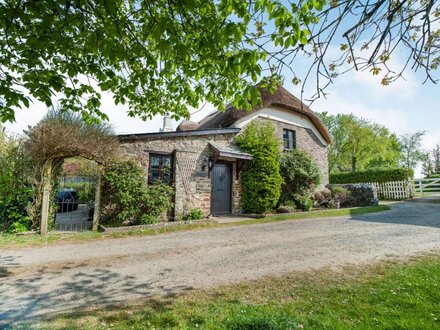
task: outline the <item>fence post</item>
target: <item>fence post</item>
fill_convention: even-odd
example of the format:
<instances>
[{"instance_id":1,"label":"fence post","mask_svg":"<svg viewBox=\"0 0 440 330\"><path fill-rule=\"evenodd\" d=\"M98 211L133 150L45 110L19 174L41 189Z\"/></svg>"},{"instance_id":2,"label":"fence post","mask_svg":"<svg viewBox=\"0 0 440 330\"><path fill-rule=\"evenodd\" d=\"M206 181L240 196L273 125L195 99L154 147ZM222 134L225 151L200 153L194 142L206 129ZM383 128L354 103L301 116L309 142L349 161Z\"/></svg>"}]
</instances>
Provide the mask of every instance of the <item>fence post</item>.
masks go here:
<instances>
[{"instance_id":1,"label":"fence post","mask_svg":"<svg viewBox=\"0 0 440 330\"><path fill-rule=\"evenodd\" d=\"M52 186L51 180L52 172L52 160L48 160L44 165L43 176L42 180L43 184L43 194L41 210L40 228L40 232L42 236L46 236L48 232L48 223L50 203L51 190Z\"/></svg>"},{"instance_id":2,"label":"fence post","mask_svg":"<svg viewBox=\"0 0 440 330\"><path fill-rule=\"evenodd\" d=\"M407 179L408 196L408 198L412 198L414 197L413 188L412 184L411 179L409 176Z\"/></svg>"},{"instance_id":3,"label":"fence post","mask_svg":"<svg viewBox=\"0 0 440 330\"><path fill-rule=\"evenodd\" d=\"M419 183L420 187L421 196L423 196L423 180L419 179Z\"/></svg>"},{"instance_id":4,"label":"fence post","mask_svg":"<svg viewBox=\"0 0 440 330\"><path fill-rule=\"evenodd\" d=\"M94 206L93 221L92 229L93 231L97 231L99 226L101 210L101 188L103 172L103 165L99 163L98 167L99 171L98 178L96 183L95 198Z\"/></svg>"}]
</instances>

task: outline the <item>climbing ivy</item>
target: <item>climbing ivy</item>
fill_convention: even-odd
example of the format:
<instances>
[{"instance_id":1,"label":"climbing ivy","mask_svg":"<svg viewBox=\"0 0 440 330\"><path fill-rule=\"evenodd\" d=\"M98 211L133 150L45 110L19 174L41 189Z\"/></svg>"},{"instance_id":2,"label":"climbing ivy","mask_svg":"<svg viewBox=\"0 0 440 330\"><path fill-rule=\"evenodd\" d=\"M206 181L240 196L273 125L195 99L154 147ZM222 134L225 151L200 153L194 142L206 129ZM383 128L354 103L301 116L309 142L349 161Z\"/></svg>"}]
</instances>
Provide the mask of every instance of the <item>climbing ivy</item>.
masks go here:
<instances>
[{"instance_id":1,"label":"climbing ivy","mask_svg":"<svg viewBox=\"0 0 440 330\"><path fill-rule=\"evenodd\" d=\"M276 137L274 128L271 123L251 122L244 132L236 137L235 141L242 149L251 154L253 158L250 164L244 171L241 178L242 190L242 201L244 211L248 213L263 213L271 210L275 208L280 197L282 180L280 173L280 169L279 158L280 154L279 147L279 139Z\"/></svg>"}]
</instances>

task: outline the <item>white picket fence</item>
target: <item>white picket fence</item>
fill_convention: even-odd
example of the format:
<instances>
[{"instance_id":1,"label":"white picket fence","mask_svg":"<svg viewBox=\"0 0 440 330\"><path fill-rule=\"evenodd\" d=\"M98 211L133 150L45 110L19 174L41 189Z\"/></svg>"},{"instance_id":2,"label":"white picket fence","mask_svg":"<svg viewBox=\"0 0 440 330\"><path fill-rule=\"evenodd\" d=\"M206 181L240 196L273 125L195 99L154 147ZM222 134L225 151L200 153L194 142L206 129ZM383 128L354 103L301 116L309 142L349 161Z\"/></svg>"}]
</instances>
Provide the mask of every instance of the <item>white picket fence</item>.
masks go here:
<instances>
[{"instance_id":1,"label":"white picket fence","mask_svg":"<svg viewBox=\"0 0 440 330\"><path fill-rule=\"evenodd\" d=\"M414 196L414 190L410 179L405 180L388 182L376 182L368 183L373 185L377 190L378 198L382 200L401 200L411 198Z\"/></svg>"},{"instance_id":2,"label":"white picket fence","mask_svg":"<svg viewBox=\"0 0 440 330\"><path fill-rule=\"evenodd\" d=\"M432 178L430 179L415 179L414 181L414 185L415 191L419 193L423 196L425 194L430 194L435 193L439 194L440 192L440 178Z\"/></svg>"}]
</instances>

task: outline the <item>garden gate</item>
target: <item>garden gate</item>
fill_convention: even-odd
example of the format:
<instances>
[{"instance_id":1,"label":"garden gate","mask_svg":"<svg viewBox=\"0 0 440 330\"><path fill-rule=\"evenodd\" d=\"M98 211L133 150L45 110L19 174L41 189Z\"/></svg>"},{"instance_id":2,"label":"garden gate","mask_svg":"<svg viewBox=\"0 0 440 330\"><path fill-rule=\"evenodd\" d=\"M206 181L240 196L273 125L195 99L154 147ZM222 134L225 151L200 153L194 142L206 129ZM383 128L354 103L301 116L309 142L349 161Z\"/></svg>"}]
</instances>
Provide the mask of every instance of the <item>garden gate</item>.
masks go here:
<instances>
[{"instance_id":1,"label":"garden gate","mask_svg":"<svg viewBox=\"0 0 440 330\"><path fill-rule=\"evenodd\" d=\"M419 193L423 196L423 195L432 194L440 194L440 178L427 178L425 179L415 179L414 182L415 187L415 191Z\"/></svg>"},{"instance_id":2,"label":"garden gate","mask_svg":"<svg viewBox=\"0 0 440 330\"><path fill-rule=\"evenodd\" d=\"M97 181L95 177L79 176L63 176L58 179L56 187L55 198L55 208L56 208L54 229L60 231L79 231L92 230L93 224L94 207L95 201L96 185Z\"/></svg>"}]
</instances>

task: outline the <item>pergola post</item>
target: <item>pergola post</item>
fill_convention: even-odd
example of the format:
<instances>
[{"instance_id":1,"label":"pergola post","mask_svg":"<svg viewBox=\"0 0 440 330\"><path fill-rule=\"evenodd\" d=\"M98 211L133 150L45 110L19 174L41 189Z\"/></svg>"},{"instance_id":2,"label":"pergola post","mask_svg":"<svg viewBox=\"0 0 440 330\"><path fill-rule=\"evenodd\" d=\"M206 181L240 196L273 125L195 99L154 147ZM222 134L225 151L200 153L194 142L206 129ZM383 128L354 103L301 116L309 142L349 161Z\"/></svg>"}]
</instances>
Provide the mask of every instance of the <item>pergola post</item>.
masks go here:
<instances>
[{"instance_id":1,"label":"pergola post","mask_svg":"<svg viewBox=\"0 0 440 330\"><path fill-rule=\"evenodd\" d=\"M99 173L96 185L95 196L94 206L93 221L93 225L92 229L93 231L97 231L99 226L101 211L101 186L102 182L103 168L102 164L98 164L98 173Z\"/></svg>"},{"instance_id":2,"label":"pergola post","mask_svg":"<svg viewBox=\"0 0 440 330\"><path fill-rule=\"evenodd\" d=\"M48 222L50 202L51 190L51 183L52 169L53 165L51 160L44 164L42 183L43 181L43 194L42 203L41 216L40 231L42 236L46 236L48 232Z\"/></svg>"}]
</instances>

